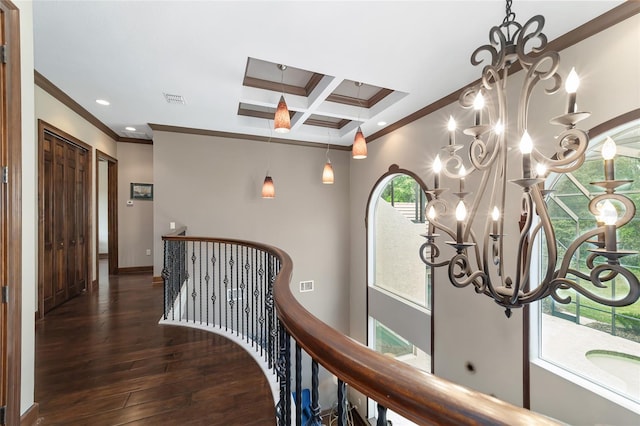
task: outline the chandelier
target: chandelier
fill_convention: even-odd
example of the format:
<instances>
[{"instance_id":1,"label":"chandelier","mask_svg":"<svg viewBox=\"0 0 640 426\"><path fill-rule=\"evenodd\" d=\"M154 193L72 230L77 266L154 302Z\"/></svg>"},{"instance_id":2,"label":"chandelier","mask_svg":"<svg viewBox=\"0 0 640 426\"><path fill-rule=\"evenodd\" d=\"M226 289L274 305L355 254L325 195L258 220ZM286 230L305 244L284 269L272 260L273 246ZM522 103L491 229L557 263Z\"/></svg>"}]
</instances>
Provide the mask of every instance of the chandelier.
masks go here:
<instances>
[{"instance_id":1,"label":"chandelier","mask_svg":"<svg viewBox=\"0 0 640 426\"><path fill-rule=\"evenodd\" d=\"M591 199L588 206L597 226L577 237L560 258L554 230L546 203L546 197L550 191L543 189L547 173L567 174L583 165L589 141L587 133L575 126L591 114L577 110L576 97L579 79L573 68L565 81L568 103L567 112L550 120L562 129L554 141L554 151L548 155L535 147L528 128L529 101L538 85L546 85L545 93L552 96L562 87L562 79L558 72L560 58L557 52L545 50L547 39L542 32L545 18L537 14L523 25L517 22L511 8L511 0L507 0L505 17L501 25L492 27L489 34L490 44L479 46L470 57L473 65L482 64L481 55L490 55L491 63L484 66L480 83L463 91L459 100L462 108L474 108L474 124L462 131L471 139L464 158L460 155L463 145L456 144L456 123L452 116L448 122L449 140L433 163L434 187L426 207L427 226L426 241L420 248L420 257L429 267L447 267L449 279L454 286L461 288L472 285L476 292L491 297L504 308L507 317L511 317L511 310L550 296L559 303L568 304L572 300L560 291L572 289L595 302L614 307L630 305L640 297L640 283L635 275L620 264L620 258L637 253L617 249L616 230L627 224L635 215L635 205L629 198L616 192L617 188L632 181L615 179L614 166L615 143L607 141L602 151L604 159L604 180L592 183L605 191ZM518 101L513 132L507 132L507 126L511 126L507 90L509 70L520 65L525 75ZM510 135L520 138L521 164L517 179L508 179L513 162L506 161ZM628 283L628 291L621 298L604 298L594 290L605 288L620 276ZM505 206L513 204L507 197L514 191L521 193L519 202L521 213L505 226ZM586 244L590 248L586 264L589 272L572 268L571 261L575 253ZM458 190L447 200L443 196L447 190L440 187L441 174L458 181ZM439 259L442 254L437 231L447 234L452 240L443 242L455 249L455 254L444 260ZM537 248L544 250L546 254L539 276L530 270L538 263ZM440 218L450 216L452 209L455 213L456 225L455 230L441 222ZM504 230L519 229L516 249L514 241L506 241ZM465 191L465 180L472 177L478 185L475 194Z\"/></svg>"}]
</instances>

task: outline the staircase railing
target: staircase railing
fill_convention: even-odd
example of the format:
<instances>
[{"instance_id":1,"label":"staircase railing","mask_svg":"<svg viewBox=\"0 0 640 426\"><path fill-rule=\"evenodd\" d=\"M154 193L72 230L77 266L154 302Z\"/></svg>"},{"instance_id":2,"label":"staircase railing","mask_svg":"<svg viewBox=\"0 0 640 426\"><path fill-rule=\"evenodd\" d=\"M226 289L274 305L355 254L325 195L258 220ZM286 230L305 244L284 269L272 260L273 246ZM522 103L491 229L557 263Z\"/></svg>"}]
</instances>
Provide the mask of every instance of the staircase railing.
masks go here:
<instances>
[{"instance_id":1,"label":"staircase railing","mask_svg":"<svg viewBox=\"0 0 640 426\"><path fill-rule=\"evenodd\" d=\"M321 425L321 416L318 378L320 365L337 377L337 426L347 425L348 411L346 384L377 402L377 426L387 426L386 416L387 408L421 425L436 424L547 425L558 424L553 420L418 370L406 364L378 353L353 340L322 322L302 307L291 292L292 260L286 252L272 246L239 240L178 236L164 236L165 319L190 324L204 324L231 332L242 338L253 351L258 351L269 369L276 374L280 386L276 412L278 425ZM311 357L309 408L303 407L302 370L303 351Z\"/></svg>"}]
</instances>

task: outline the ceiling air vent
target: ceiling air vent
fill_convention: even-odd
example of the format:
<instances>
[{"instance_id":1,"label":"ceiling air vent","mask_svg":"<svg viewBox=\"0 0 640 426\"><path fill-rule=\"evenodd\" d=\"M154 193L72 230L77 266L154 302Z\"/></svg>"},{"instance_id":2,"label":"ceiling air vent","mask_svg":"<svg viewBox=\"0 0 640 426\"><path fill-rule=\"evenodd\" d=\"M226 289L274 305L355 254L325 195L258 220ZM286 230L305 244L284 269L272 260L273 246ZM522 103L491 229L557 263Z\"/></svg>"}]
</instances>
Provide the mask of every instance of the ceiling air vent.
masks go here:
<instances>
[{"instance_id":1,"label":"ceiling air vent","mask_svg":"<svg viewBox=\"0 0 640 426\"><path fill-rule=\"evenodd\" d=\"M168 104L179 104L183 105L187 103L186 102L183 96L179 95L164 93L163 94Z\"/></svg>"}]
</instances>

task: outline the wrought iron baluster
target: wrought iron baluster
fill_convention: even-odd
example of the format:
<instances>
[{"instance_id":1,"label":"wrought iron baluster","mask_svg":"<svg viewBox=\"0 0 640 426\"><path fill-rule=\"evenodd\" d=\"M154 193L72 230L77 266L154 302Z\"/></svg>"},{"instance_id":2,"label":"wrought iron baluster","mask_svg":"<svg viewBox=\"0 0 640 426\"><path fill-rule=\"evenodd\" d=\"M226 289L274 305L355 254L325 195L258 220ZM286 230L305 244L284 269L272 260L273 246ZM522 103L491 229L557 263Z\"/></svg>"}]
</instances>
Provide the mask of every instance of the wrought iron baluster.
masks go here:
<instances>
[{"instance_id":1,"label":"wrought iron baluster","mask_svg":"<svg viewBox=\"0 0 640 426\"><path fill-rule=\"evenodd\" d=\"M267 325L267 342L266 359L269 369L271 369L273 365L273 342L275 334L274 319L273 283L272 279L273 267L273 263L272 265L273 258L270 254L266 254L267 258L267 293L266 297Z\"/></svg>"},{"instance_id":2,"label":"wrought iron baluster","mask_svg":"<svg viewBox=\"0 0 640 426\"><path fill-rule=\"evenodd\" d=\"M207 242L205 246L205 286L206 292L204 302L206 309L206 322L207 326L210 325L209 310L209 302L208 304L209 299L210 287L209 289L211 279L209 271L209 252L210 244Z\"/></svg>"},{"instance_id":3,"label":"wrought iron baluster","mask_svg":"<svg viewBox=\"0 0 640 426\"><path fill-rule=\"evenodd\" d=\"M217 243L213 242L211 244L211 299L211 325L214 326L216 325L216 301L217 297L216 290L216 281L217 283L216 274L216 263L218 263L218 259L216 256L216 247Z\"/></svg>"},{"instance_id":4,"label":"wrought iron baluster","mask_svg":"<svg viewBox=\"0 0 640 426\"><path fill-rule=\"evenodd\" d=\"M224 307L225 316L224 314L225 321L224 322L225 331L228 331L228 313L229 285L228 287L229 282L229 278L228 270L229 266L228 259L228 246L225 242L224 247L224 279L223 279L225 300Z\"/></svg>"},{"instance_id":5,"label":"wrought iron baluster","mask_svg":"<svg viewBox=\"0 0 640 426\"><path fill-rule=\"evenodd\" d=\"M202 269L202 242L198 242L198 255L199 277L198 275L199 283L198 306L199 312L200 324L203 324L202 317L203 310L202 303L202 294L203 296L202 287L202 282L203 278Z\"/></svg>"},{"instance_id":6,"label":"wrought iron baluster","mask_svg":"<svg viewBox=\"0 0 640 426\"><path fill-rule=\"evenodd\" d=\"M377 421L376 426L388 426L388 422L386 416L387 412L387 408L382 405L379 403L377 403Z\"/></svg>"},{"instance_id":7,"label":"wrought iron baluster","mask_svg":"<svg viewBox=\"0 0 640 426\"><path fill-rule=\"evenodd\" d=\"M236 258L239 263L236 269L235 289L236 299L234 307L235 307L236 317L235 328L236 332L236 336L239 336L239 327L240 329L239 322L240 298L239 283L241 278L240 276L240 272L242 265L240 258L239 249L241 252L241 247L236 245Z\"/></svg>"},{"instance_id":8,"label":"wrought iron baluster","mask_svg":"<svg viewBox=\"0 0 640 426\"><path fill-rule=\"evenodd\" d=\"M264 294L265 282L266 282L265 278L264 259L265 253L260 250L259 261L259 287L258 285L259 292L256 296L256 305L257 305L259 314L258 319L260 329L259 330L259 336L260 356L263 357L264 355L264 346L266 341L265 334L265 304L263 298Z\"/></svg>"},{"instance_id":9,"label":"wrought iron baluster","mask_svg":"<svg viewBox=\"0 0 640 426\"><path fill-rule=\"evenodd\" d=\"M287 335L285 341L285 404L286 408L285 412L286 416L285 421L285 425L291 425L291 363L290 352L291 340L287 332Z\"/></svg>"},{"instance_id":10,"label":"wrought iron baluster","mask_svg":"<svg viewBox=\"0 0 640 426\"><path fill-rule=\"evenodd\" d=\"M245 267L244 268L243 295L244 312L243 319L243 328L245 335L245 339L248 343L249 339L249 300L248 294L249 290L249 281L250 265L249 261L250 255L250 248L246 247L244 251L245 255L244 260Z\"/></svg>"},{"instance_id":11,"label":"wrought iron baluster","mask_svg":"<svg viewBox=\"0 0 640 426\"><path fill-rule=\"evenodd\" d=\"M347 401L346 384L340 379L338 379L338 387L337 391L338 395L338 426L347 426Z\"/></svg>"},{"instance_id":12,"label":"wrought iron baluster","mask_svg":"<svg viewBox=\"0 0 640 426\"><path fill-rule=\"evenodd\" d=\"M168 270L167 266L169 262L168 261L168 257L167 255L168 251L168 247L169 242L165 240L163 243L163 254L164 264L162 272L163 282L163 292L164 312L163 317L166 321L168 317L168 287L169 289L168 282Z\"/></svg>"},{"instance_id":13,"label":"wrought iron baluster","mask_svg":"<svg viewBox=\"0 0 640 426\"><path fill-rule=\"evenodd\" d=\"M311 398L311 417L310 424L313 426L320 426L321 424L320 412L319 397L318 388L319 384L318 377L318 364L316 360L312 358L312 375Z\"/></svg>"},{"instance_id":14,"label":"wrought iron baluster","mask_svg":"<svg viewBox=\"0 0 640 426\"><path fill-rule=\"evenodd\" d=\"M222 265L223 261L221 243L217 243L218 249L218 295L217 300L218 298L218 328L222 328L222 304L225 297L224 293L222 291Z\"/></svg>"},{"instance_id":15,"label":"wrought iron baluster","mask_svg":"<svg viewBox=\"0 0 640 426\"><path fill-rule=\"evenodd\" d=\"M296 426L301 426L302 422L302 365L301 348L296 340L295 351L295 393L296 415Z\"/></svg>"},{"instance_id":16,"label":"wrought iron baluster","mask_svg":"<svg viewBox=\"0 0 640 426\"><path fill-rule=\"evenodd\" d=\"M286 415L286 399L287 395L286 386L286 357L288 356L286 353L286 346L285 341L290 338L285 328L279 323L279 335L278 345L279 351L277 365L277 376L279 383L279 400L277 404L276 411L279 426L285 425Z\"/></svg>"},{"instance_id":17,"label":"wrought iron baluster","mask_svg":"<svg viewBox=\"0 0 640 426\"><path fill-rule=\"evenodd\" d=\"M257 250L252 248L252 260L253 270L251 288L252 286L251 303L251 316L252 330L251 334L252 342L252 347L257 344L258 337L257 336L257 327L256 323L257 321L256 316L255 295L257 291L256 285L257 281L258 272L256 267L257 263Z\"/></svg>"}]
</instances>

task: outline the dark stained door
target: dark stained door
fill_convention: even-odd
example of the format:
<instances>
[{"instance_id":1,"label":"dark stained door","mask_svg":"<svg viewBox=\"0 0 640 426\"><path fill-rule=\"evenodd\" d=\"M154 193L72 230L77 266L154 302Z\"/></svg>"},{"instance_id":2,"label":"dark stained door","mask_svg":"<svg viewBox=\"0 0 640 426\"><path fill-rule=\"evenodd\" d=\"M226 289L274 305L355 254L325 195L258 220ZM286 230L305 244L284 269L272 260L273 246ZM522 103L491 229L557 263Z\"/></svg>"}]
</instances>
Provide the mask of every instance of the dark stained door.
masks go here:
<instances>
[{"instance_id":1,"label":"dark stained door","mask_svg":"<svg viewBox=\"0 0 640 426\"><path fill-rule=\"evenodd\" d=\"M42 315L85 290L88 279L88 246L86 240L88 223L87 216L89 211L88 206L87 185L88 173L87 167L89 151L45 130L42 140L42 164L40 180L41 190L41 235L42 241L41 278L41 303Z\"/></svg>"}]
</instances>

